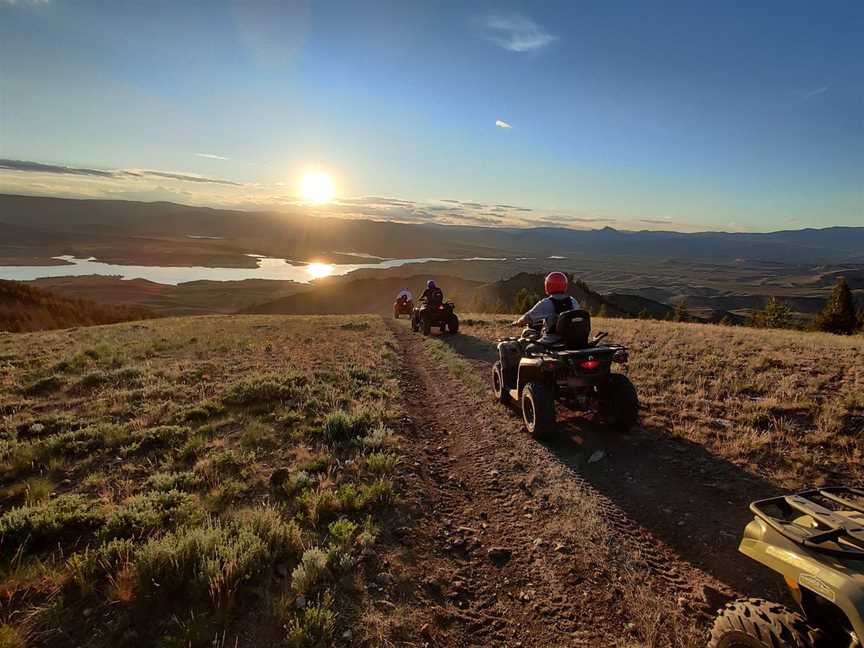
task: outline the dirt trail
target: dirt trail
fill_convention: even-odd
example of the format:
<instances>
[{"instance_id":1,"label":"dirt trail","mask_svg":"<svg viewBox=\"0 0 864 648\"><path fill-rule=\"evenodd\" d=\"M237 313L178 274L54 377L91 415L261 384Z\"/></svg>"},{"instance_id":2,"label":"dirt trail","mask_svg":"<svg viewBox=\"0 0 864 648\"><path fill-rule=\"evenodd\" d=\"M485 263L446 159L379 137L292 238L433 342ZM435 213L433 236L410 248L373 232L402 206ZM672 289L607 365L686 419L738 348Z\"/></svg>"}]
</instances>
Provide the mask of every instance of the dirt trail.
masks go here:
<instances>
[{"instance_id":1,"label":"dirt trail","mask_svg":"<svg viewBox=\"0 0 864 648\"><path fill-rule=\"evenodd\" d=\"M539 646L587 645L604 646L627 645L666 620L650 619L651 601L669 603L685 622L700 620L735 590L694 566L629 515L557 450L534 442L523 432L520 419L471 390L424 350L423 339L403 324L390 322L405 362L399 374L406 412L407 458L401 478L412 518L399 535L401 547L390 554L406 582L421 582L420 591L405 598L428 612L418 645L451 646L476 645ZM481 358L475 358L478 369L488 368ZM606 547L604 554L591 552L597 547Z\"/></svg>"}]
</instances>

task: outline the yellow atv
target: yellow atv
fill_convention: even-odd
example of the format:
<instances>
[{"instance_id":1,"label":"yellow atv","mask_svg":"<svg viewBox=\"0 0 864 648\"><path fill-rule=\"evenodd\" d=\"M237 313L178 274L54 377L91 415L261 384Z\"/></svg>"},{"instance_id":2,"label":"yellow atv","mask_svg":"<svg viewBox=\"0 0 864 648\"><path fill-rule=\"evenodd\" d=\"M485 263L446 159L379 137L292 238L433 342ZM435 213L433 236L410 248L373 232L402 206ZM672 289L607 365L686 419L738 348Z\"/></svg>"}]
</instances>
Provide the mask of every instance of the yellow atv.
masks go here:
<instances>
[{"instance_id":1,"label":"yellow atv","mask_svg":"<svg viewBox=\"0 0 864 648\"><path fill-rule=\"evenodd\" d=\"M719 613L710 632L708 648L819 648L824 647L861 648L864 635L864 490L846 487L826 487L754 502L750 507L755 517L746 527L739 551L782 575L799 609L795 610L763 599L746 599L727 604Z\"/></svg>"}]
</instances>

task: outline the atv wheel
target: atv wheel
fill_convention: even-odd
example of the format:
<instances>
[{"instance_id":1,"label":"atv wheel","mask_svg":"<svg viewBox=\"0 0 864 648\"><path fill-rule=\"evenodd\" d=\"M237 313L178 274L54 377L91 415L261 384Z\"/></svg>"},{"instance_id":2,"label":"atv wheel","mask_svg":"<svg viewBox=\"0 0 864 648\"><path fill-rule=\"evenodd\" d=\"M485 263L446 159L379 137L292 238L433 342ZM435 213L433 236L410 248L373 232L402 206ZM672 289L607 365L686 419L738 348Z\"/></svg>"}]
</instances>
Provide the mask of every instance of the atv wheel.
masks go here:
<instances>
[{"instance_id":1,"label":"atv wheel","mask_svg":"<svg viewBox=\"0 0 864 648\"><path fill-rule=\"evenodd\" d=\"M542 383L529 382L524 386L521 399L523 419L527 429L533 438L540 440L548 438L555 432L556 424L555 403L553 393L550 387Z\"/></svg>"},{"instance_id":2,"label":"atv wheel","mask_svg":"<svg viewBox=\"0 0 864 648\"><path fill-rule=\"evenodd\" d=\"M609 378L608 391L603 408L603 414L609 424L620 432L627 432L638 422L639 404L638 397L635 387L626 375L612 373Z\"/></svg>"},{"instance_id":3,"label":"atv wheel","mask_svg":"<svg viewBox=\"0 0 864 648\"><path fill-rule=\"evenodd\" d=\"M399 313L396 311L395 310L393 315L394 319L399 319Z\"/></svg>"},{"instance_id":4,"label":"atv wheel","mask_svg":"<svg viewBox=\"0 0 864 648\"><path fill-rule=\"evenodd\" d=\"M430 318L426 314L421 317L421 323L422 331L423 335L427 335L428 336L431 332L431 323Z\"/></svg>"},{"instance_id":5,"label":"atv wheel","mask_svg":"<svg viewBox=\"0 0 864 648\"><path fill-rule=\"evenodd\" d=\"M448 324L449 332L452 334L457 334L459 329L459 322L458 318L455 314L450 317Z\"/></svg>"},{"instance_id":6,"label":"atv wheel","mask_svg":"<svg viewBox=\"0 0 864 648\"><path fill-rule=\"evenodd\" d=\"M412 318L411 324L411 328L413 332L418 332L419 330L419 324L413 319Z\"/></svg>"},{"instance_id":7,"label":"atv wheel","mask_svg":"<svg viewBox=\"0 0 864 648\"><path fill-rule=\"evenodd\" d=\"M496 361L493 366L492 373L492 380L493 392L496 400L500 403L504 404L509 403L510 399L508 388L504 380L504 376L501 361Z\"/></svg>"},{"instance_id":8,"label":"atv wheel","mask_svg":"<svg viewBox=\"0 0 864 648\"><path fill-rule=\"evenodd\" d=\"M707 648L773 648L779 646L791 648L812 648L819 643L820 633L809 625L801 615L781 605L761 599L743 599L728 604L720 611L711 629Z\"/></svg>"}]
</instances>

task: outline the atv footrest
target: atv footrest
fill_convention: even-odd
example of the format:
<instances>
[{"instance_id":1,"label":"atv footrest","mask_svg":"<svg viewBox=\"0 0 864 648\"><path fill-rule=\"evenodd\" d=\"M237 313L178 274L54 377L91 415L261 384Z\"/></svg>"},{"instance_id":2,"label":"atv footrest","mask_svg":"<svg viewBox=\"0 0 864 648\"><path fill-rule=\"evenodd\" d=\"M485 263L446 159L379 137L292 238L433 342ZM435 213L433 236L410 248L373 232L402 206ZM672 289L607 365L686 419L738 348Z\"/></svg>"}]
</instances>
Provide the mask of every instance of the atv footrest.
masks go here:
<instances>
[{"instance_id":1,"label":"atv footrest","mask_svg":"<svg viewBox=\"0 0 864 648\"><path fill-rule=\"evenodd\" d=\"M811 549L848 557L864 557L864 491L847 487L827 487L753 502L750 508L756 515L788 539ZM807 527L799 520L808 515Z\"/></svg>"}]
</instances>

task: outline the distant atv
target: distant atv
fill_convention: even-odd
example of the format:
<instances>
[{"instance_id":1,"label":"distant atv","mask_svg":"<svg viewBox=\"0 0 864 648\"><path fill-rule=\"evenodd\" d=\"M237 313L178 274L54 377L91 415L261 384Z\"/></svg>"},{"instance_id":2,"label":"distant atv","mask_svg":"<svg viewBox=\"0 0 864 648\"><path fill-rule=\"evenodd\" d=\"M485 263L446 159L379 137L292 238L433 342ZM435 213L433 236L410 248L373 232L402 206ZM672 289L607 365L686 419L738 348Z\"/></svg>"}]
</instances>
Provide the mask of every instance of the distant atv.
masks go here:
<instances>
[{"instance_id":1,"label":"distant atv","mask_svg":"<svg viewBox=\"0 0 864 648\"><path fill-rule=\"evenodd\" d=\"M412 330L416 332L422 330L424 335L429 335L433 327L438 327L443 334L447 330L452 334L458 333L459 327L459 321L458 317L455 313L455 304L452 302L445 302L437 304L428 304L421 302L420 306L415 306L412 315Z\"/></svg>"},{"instance_id":2,"label":"distant atv","mask_svg":"<svg viewBox=\"0 0 864 648\"><path fill-rule=\"evenodd\" d=\"M826 487L754 502L750 507L755 517L746 527L739 549L742 553L782 575L800 611L761 599L746 599L727 604L719 613L711 629L708 648L815 648L826 647L861 648L864 637L864 491L845 487Z\"/></svg>"},{"instance_id":3,"label":"distant atv","mask_svg":"<svg viewBox=\"0 0 864 648\"><path fill-rule=\"evenodd\" d=\"M521 407L525 426L532 436L539 439L551 437L556 428L556 401L573 410L593 412L617 429L627 431L638 421L639 404L636 390L627 376L611 372L612 362L626 364L629 358L626 346L598 344L608 333L599 333L590 341L590 314L583 310L572 310L561 313L554 325L542 331L526 327L519 338L511 337L498 340L499 360L493 364L493 393L500 403L517 402Z\"/></svg>"},{"instance_id":4,"label":"distant atv","mask_svg":"<svg viewBox=\"0 0 864 648\"><path fill-rule=\"evenodd\" d=\"M410 317L412 315L414 308L413 300L403 299L397 299L393 305L393 313L394 319L399 319L400 315L406 315Z\"/></svg>"}]
</instances>

